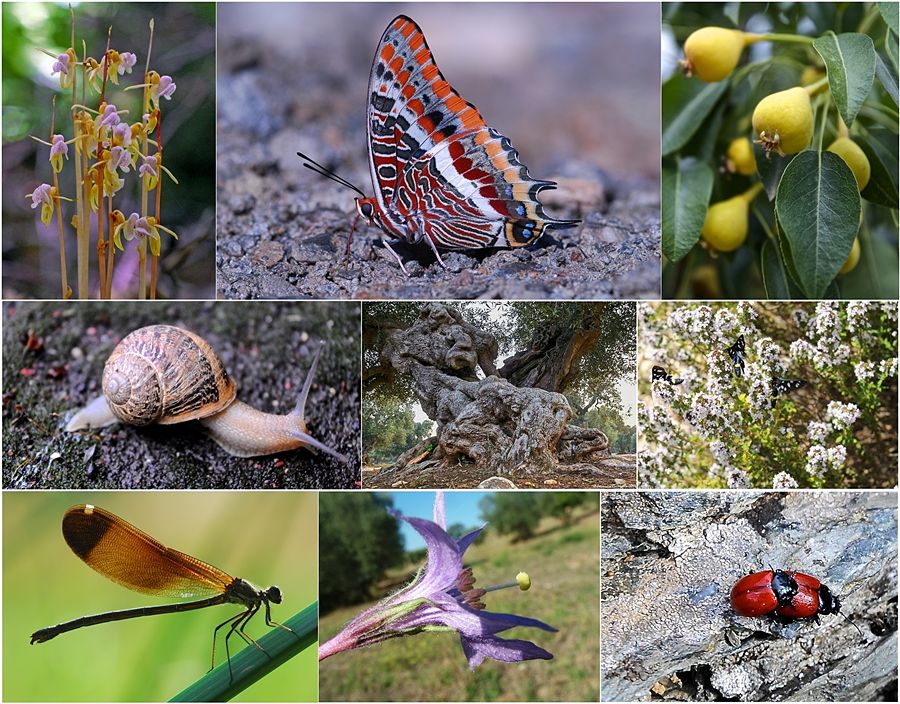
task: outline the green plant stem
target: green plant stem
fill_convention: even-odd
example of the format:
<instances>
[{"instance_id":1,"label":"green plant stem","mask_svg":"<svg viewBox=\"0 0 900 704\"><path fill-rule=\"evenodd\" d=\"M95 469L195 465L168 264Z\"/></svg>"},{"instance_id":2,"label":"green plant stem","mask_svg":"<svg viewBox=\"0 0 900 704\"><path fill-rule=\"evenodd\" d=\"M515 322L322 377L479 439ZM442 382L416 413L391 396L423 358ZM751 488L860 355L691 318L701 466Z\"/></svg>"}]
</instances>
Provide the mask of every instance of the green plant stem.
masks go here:
<instances>
[{"instance_id":1,"label":"green plant stem","mask_svg":"<svg viewBox=\"0 0 900 704\"><path fill-rule=\"evenodd\" d=\"M252 646L247 646L230 658L234 679L230 680L228 662L224 662L169 700L175 702L212 702L227 701L296 655L318 642L318 604L317 600L289 619L284 623L292 632L276 626L268 633L257 641L264 651Z\"/></svg>"},{"instance_id":2,"label":"green plant stem","mask_svg":"<svg viewBox=\"0 0 900 704\"><path fill-rule=\"evenodd\" d=\"M758 35L758 41L788 42L795 43L802 43L811 45L815 42L814 38L793 34L769 33L771 34L766 34Z\"/></svg>"}]
</instances>

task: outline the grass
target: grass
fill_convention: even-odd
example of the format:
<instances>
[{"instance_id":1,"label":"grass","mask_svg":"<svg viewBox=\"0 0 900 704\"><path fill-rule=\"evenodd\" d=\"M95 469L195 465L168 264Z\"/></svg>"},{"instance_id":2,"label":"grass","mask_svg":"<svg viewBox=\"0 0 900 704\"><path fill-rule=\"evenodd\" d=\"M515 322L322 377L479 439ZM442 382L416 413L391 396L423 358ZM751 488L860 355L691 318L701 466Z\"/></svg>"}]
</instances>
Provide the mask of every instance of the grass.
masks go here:
<instances>
[{"instance_id":1,"label":"grass","mask_svg":"<svg viewBox=\"0 0 900 704\"><path fill-rule=\"evenodd\" d=\"M554 654L554 660L505 663L489 660L470 673L456 634L427 634L395 639L375 646L339 654L320 663L320 701L597 701L599 696L599 518L596 512L581 516L569 527L549 518L541 523L537 538L513 544L508 536L499 536L488 528L485 541L470 548L466 555L480 586L510 581L520 569L529 572L533 582L531 591L505 590L487 595L487 609L530 616L544 621L559 629L558 634L521 628L505 632L502 637L530 639ZM320 619L320 643L332 636L367 604L331 612ZM408 565L404 571L410 574L418 565Z\"/></svg>"}]
</instances>

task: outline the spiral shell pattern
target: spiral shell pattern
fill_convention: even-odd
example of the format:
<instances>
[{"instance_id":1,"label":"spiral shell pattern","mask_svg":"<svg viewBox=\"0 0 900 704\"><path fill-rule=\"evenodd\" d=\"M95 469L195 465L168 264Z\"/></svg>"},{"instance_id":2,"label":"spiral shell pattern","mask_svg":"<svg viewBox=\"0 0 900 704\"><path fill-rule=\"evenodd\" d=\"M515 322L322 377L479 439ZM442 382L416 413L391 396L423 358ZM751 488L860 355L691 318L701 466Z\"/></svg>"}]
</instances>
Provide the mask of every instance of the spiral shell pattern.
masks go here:
<instances>
[{"instance_id":1,"label":"spiral shell pattern","mask_svg":"<svg viewBox=\"0 0 900 704\"><path fill-rule=\"evenodd\" d=\"M135 425L145 425L150 423L171 424L206 417L221 411L235 399L236 387L218 356L202 338L174 326L152 325L133 331L116 346L105 365L102 384L104 393L113 412L123 422Z\"/></svg>"}]
</instances>

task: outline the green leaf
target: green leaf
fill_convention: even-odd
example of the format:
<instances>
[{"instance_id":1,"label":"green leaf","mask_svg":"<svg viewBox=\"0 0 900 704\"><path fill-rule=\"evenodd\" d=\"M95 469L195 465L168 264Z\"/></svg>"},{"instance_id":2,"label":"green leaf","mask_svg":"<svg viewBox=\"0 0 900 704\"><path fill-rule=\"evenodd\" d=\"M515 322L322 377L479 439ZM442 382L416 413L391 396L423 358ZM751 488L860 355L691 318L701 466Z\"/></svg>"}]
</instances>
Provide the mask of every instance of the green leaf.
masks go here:
<instances>
[{"instance_id":1,"label":"green leaf","mask_svg":"<svg viewBox=\"0 0 900 704\"><path fill-rule=\"evenodd\" d=\"M675 169L670 166L664 167L662 175L662 251L668 259L674 262L683 258L698 241L706 214L714 180L713 170L705 163L692 159L678 160Z\"/></svg>"},{"instance_id":2,"label":"green leaf","mask_svg":"<svg viewBox=\"0 0 900 704\"><path fill-rule=\"evenodd\" d=\"M767 298L771 300L792 300L804 297L801 290L793 283L777 248L768 238L762 245L760 260L760 267Z\"/></svg>"},{"instance_id":3,"label":"green leaf","mask_svg":"<svg viewBox=\"0 0 900 704\"><path fill-rule=\"evenodd\" d=\"M847 33L835 35L832 31L814 40L814 47L825 62L830 89L841 116L849 128L871 89L875 73L875 51L873 42L867 35L856 33Z\"/></svg>"},{"instance_id":4,"label":"green leaf","mask_svg":"<svg viewBox=\"0 0 900 704\"><path fill-rule=\"evenodd\" d=\"M894 34L900 36L900 28L897 27L900 25L900 4L896 2L880 2L876 3L879 11L886 24L890 27Z\"/></svg>"},{"instance_id":5,"label":"green leaf","mask_svg":"<svg viewBox=\"0 0 900 704\"><path fill-rule=\"evenodd\" d=\"M754 143L753 147L755 159L757 167L757 172L762 182L767 196L770 201L774 200L778 189L778 185L787 166L794 158L791 154L783 157L773 153L766 154L765 150L758 144Z\"/></svg>"},{"instance_id":6,"label":"green leaf","mask_svg":"<svg viewBox=\"0 0 900 704\"><path fill-rule=\"evenodd\" d=\"M861 204L855 179L851 170L841 158L830 152L809 151L797 155L787 168L781 180L776 198L776 212L784 234L789 244L801 287L808 298L820 299L848 256L859 225Z\"/></svg>"},{"instance_id":7,"label":"green leaf","mask_svg":"<svg viewBox=\"0 0 900 704\"><path fill-rule=\"evenodd\" d=\"M869 130L866 138L857 139L858 144L866 155L870 165L871 173L869 182L862 192L862 197L873 203L895 209L900 207L898 200L898 172L897 135L883 128L874 128Z\"/></svg>"},{"instance_id":8,"label":"green leaf","mask_svg":"<svg viewBox=\"0 0 900 704\"><path fill-rule=\"evenodd\" d=\"M896 299L898 295L898 253L896 248L876 236L861 238L861 256L858 266L847 274L840 277L844 294L848 299Z\"/></svg>"},{"instance_id":9,"label":"green leaf","mask_svg":"<svg viewBox=\"0 0 900 704\"><path fill-rule=\"evenodd\" d=\"M318 638L318 602L316 601L283 623L291 632L277 626L256 641L263 650L252 646L246 647L231 657L231 671L235 676L231 679L227 660L175 696L170 701L216 702L227 701L308 647L315 644Z\"/></svg>"},{"instance_id":10,"label":"green leaf","mask_svg":"<svg viewBox=\"0 0 900 704\"><path fill-rule=\"evenodd\" d=\"M704 121L728 86L728 80L708 84L696 79L689 79L679 74L674 74L664 85L662 91L663 119L662 148L662 156L666 156L682 148L702 125Z\"/></svg>"},{"instance_id":11,"label":"green leaf","mask_svg":"<svg viewBox=\"0 0 900 704\"><path fill-rule=\"evenodd\" d=\"M900 99L898 99L898 81L891 69L883 60L880 55L876 54L876 75L887 93L893 101L895 105L900 105Z\"/></svg>"}]
</instances>

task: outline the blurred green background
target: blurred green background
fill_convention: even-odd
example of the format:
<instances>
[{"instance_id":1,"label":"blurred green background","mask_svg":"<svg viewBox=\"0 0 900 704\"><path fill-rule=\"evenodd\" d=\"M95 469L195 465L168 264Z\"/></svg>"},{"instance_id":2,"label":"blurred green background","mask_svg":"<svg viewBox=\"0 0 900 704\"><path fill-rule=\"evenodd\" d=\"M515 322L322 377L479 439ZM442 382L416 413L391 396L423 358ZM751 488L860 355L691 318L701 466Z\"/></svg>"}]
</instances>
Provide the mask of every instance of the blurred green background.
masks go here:
<instances>
[{"instance_id":1,"label":"blurred green background","mask_svg":"<svg viewBox=\"0 0 900 704\"><path fill-rule=\"evenodd\" d=\"M129 122L139 115L142 90L122 91L127 86L139 84L146 59L150 18L156 21L150 68L172 76L177 88L171 100L162 100L164 162L180 182L177 186L166 177L163 181L161 221L180 236L178 243L164 235L158 292L160 298L213 298L215 241L215 5L211 3L75 3L77 54L82 55L82 39L86 41L88 55L99 59L105 50L107 31L112 26L111 48L136 53L138 61L131 75L122 76L118 87L108 83L106 101L129 110ZM3 298L59 298L58 235L55 222L45 228L25 196L42 182L52 182L48 148L29 139L29 134L48 140L51 123L51 97L57 94L56 131L71 139L74 134L69 116L72 91L60 91L58 77L49 75L53 60L39 49L60 53L70 46L70 14L65 3L2 3L3 123ZM117 252L114 297L135 297L137 258L132 244L124 256ZM137 182L131 173L115 202L126 215L139 208ZM69 156L59 180L62 195L74 197L74 148L70 145ZM75 230L66 225L70 285L75 286ZM97 296L96 235L92 241L91 291ZM63 206L66 224L75 211L74 203ZM100 96L88 93L87 106L95 109Z\"/></svg>"},{"instance_id":2,"label":"blurred green background","mask_svg":"<svg viewBox=\"0 0 900 704\"><path fill-rule=\"evenodd\" d=\"M520 571L529 572L534 586L526 593L513 588L490 593L484 598L488 610L537 618L559 629L558 634L522 627L503 632L500 637L529 639L552 653L555 659L510 663L487 660L471 673L456 633L422 633L335 655L320 663L320 697L322 701L598 701L599 692L599 500L596 492L478 492L456 491L445 494L448 532L456 537L491 520L483 534L466 553L464 563L473 567L477 588L508 582ZM432 519L433 492L341 493L323 492L320 497L321 610L320 643L332 637L359 612L405 584L426 561L423 541L412 529L388 516L384 508L391 505L405 515Z\"/></svg>"},{"instance_id":3,"label":"blurred green background","mask_svg":"<svg viewBox=\"0 0 900 704\"><path fill-rule=\"evenodd\" d=\"M281 588L285 601L273 607L273 618L282 622L317 599L317 498L312 492L8 492L3 493L3 701L165 701L205 674L210 664L213 628L239 609L234 604L92 626L66 633L43 644L29 645L29 635L39 628L102 611L171 603L131 591L97 574L72 553L61 534L63 512L77 503L94 503L118 515L169 546L185 552L263 588L276 584ZM311 647L240 694L237 701L317 701L317 648ZM246 631L256 639L270 630L258 614ZM217 663L224 660L221 638L216 651ZM241 643L234 637L228 644L238 653Z\"/></svg>"}]
</instances>

